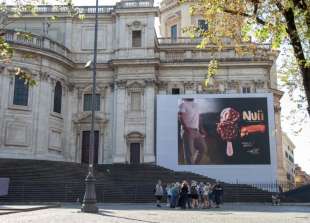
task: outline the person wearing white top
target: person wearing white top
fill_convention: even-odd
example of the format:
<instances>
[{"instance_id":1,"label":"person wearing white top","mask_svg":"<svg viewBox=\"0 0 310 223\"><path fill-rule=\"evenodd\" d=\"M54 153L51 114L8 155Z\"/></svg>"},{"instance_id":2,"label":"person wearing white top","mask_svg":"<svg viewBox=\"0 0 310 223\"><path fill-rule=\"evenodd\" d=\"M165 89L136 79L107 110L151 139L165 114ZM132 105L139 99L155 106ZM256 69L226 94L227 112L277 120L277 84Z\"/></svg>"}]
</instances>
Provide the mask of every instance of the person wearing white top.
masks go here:
<instances>
[{"instance_id":1,"label":"person wearing white top","mask_svg":"<svg viewBox=\"0 0 310 223\"><path fill-rule=\"evenodd\" d=\"M211 200L210 202L209 197L211 190L211 185L208 181L204 187L203 191L204 191L203 195L204 203L204 208L210 208L211 206Z\"/></svg>"},{"instance_id":2,"label":"person wearing white top","mask_svg":"<svg viewBox=\"0 0 310 223\"><path fill-rule=\"evenodd\" d=\"M163 190L161 180L158 180L158 182L155 187L154 190L154 194L156 198L156 205L157 207L161 207L160 203L163 196Z\"/></svg>"},{"instance_id":3,"label":"person wearing white top","mask_svg":"<svg viewBox=\"0 0 310 223\"><path fill-rule=\"evenodd\" d=\"M194 102L194 98L184 98L182 102L179 106L179 119L181 123L184 132L182 137L183 139L184 151L185 157L187 164L199 164L205 152L207 152L207 146L205 140L205 132L200 128L200 124L199 117L200 119L199 107L198 103Z\"/></svg>"}]
</instances>

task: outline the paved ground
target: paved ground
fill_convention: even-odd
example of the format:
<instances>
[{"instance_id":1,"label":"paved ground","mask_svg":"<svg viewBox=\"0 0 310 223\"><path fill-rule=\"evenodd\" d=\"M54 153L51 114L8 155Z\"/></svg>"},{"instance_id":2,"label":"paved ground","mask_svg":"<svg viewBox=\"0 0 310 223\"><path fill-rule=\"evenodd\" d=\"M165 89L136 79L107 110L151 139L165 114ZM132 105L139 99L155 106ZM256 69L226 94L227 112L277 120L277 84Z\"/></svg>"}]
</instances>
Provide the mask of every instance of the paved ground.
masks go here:
<instances>
[{"instance_id":1,"label":"paved ground","mask_svg":"<svg viewBox=\"0 0 310 223\"><path fill-rule=\"evenodd\" d=\"M0 204L0 215L4 215L16 213L23 212L33 211L38 210L52 208L60 207L60 204L51 204L43 205L45 204L37 205L8 205Z\"/></svg>"},{"instance_id":2,"label":"paved ground","mask_svg":"<svg viewBox=\"0 0 310 223\"><path fill-rule=\"evenodd\" d=\"M27 212L23 212L4 215L0 215L0 222L5 223L66 223L140 223L197 223L201 222L206 223L306 223L310 223L310 204L306 205L293 205L272 206L268 204L225 204L221 209L201 210L173 210L166 208L157 208L150 204L110 204L98 205L100 209L100 214L89 214L81 213L78 205L72 204L66 204L59 208L53 208Z\"/></svg>"}]
</instances>

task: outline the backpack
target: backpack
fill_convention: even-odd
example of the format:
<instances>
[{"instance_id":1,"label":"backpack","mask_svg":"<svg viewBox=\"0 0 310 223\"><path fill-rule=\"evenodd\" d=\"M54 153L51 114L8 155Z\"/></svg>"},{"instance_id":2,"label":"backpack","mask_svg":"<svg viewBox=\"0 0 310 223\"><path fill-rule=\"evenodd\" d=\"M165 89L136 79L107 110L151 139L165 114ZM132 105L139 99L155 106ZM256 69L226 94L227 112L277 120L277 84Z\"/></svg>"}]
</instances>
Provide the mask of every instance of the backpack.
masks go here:
<instances>
[{"instance_id":1,"label":"backpack","mask_svg":"<svg viewBox=\"0 0 310 223\"><path fill-rule=\"evenodd\" d=\"M190 191L191 191L192 196L193 195L196 195L197 194L197 190L195 186L192 186Z\"/></svg>"}]
</instances>

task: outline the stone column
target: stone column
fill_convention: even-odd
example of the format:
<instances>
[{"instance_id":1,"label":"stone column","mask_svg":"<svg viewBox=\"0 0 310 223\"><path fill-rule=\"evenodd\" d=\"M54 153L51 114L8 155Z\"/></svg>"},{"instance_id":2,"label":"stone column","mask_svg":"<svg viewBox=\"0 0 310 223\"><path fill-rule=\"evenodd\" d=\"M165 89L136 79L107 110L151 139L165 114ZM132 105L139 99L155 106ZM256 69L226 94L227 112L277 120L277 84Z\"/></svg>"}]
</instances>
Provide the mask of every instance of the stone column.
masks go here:
<instances>
[{"instance_id":1,"label":"stone column","mask_svg":"<svg viewBox=\"0 0 310 223\"><path fill-rule=\"evenodd\" d=\"M155 82L152 80L146 80L145 83L146 83L145 92L144 102L145 106L145 116L146 122L145 120L146 130L145 134L144 153L144 162L147 163L151 162L155 162L155 142L154 144L155 136L155 124L154 126L155 118L154 116L155 112Z\"/></svg>"},{"instance_id":2,"label":"stone column","mask_svg":"<svg viewBox=\"0 0 310 223\"><path fill-rule=\"evenodd\" d=\"M125 111L126 109L124 105L125 103L126 91L125 86L126 88L126 81L117 81L116 84L116 88L114 94L116 94L114 98L114 117L115 121L114 119L113 133L114 131L113 138L114 152L113 159L113 163L124 163L125 161L126 150L125 133Z\"/></svg>"},{"instance_id":3,"label":"stone column","mask_svg":"<svg viewBox=\"0 0 310 223\"><path fill-rule=\"evenodd\" d=\"M106 94L104 100L104 106L105 110L104 111L107 122L105 126L104 127L104 135L103 154L103 164L112 163L113 151L113 132L113 115L114 117L113 105L114 85L112 84L107 87Z\"/></svg>"},{"instance_id":4,"label":"stone column","mask_svg":"<svg viewBox=\"0 0 310 223\"><path fill-rule=\"evenodd\" d=\"M4 96L7 95L5 96L9 95L9 88L8 90L9 82L9 76L4 74L7 72L3 66L1 66L0 69L0 150L2 146L2 144L4 144L5 131L3 121L4 123L4 110L5 104L9 104L6 101ZM7 96L6 98L8 98Z\"/></svg>"},{"instance_id":5,"label":"stone column","mask_svg":"<svg viewBox=\"0 0 310 223\"><path fill-rule=\"evenodd\" d=\"M75 143L74 138L75 140L75 135L72 131L73 127L73 122L72 122L74 111L75 113L75 104L74 95L75 97L74 90L74 85L70 83L66 83L68 85L63 87L64 95L62 104L64 105L63 115L65 120L64 131L65 136L64 145L65 152L64 150L65 159L68 161L75 161Z\"/></svg>"}]
</instances>

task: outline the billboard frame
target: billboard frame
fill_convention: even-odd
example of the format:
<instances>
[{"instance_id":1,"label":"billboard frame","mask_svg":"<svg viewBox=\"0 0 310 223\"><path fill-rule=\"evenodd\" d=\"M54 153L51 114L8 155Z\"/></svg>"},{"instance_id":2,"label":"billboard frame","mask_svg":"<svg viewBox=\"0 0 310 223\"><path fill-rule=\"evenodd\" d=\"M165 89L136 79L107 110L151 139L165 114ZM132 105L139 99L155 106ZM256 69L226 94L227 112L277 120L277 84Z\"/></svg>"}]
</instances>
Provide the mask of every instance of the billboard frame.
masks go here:
<instances>
[{"instance_id":1,"label":"billboard frame","mask_svg":"<svg viewBox=\"0 0 310 223\"><path fill-rule=\"evenodd\" d=\"M204 175L228 182L257 183L275 183L277 178L277 164L275 120L273 93L257 93L237 94L193 94L171 95L157 95L156 102L156 164L162 166L178 171L187 171ZM268 123L270 150L270 164L251 164L213 165L179 165L177 154L178 149L177 134L177 122L178 100L184 98L193 98L197 99L218 98L266 98L267 100ZM161 134L163 130L171 130L170 134ZM168 154L165 150L171 150L171 147L174 147L175 152L168 151ZM224 173L226 171L230 171L230 177ZM163 112L164 116L160 116ZM176 130L174 134L173 129Z\"/></svg>"}]
</instances>

